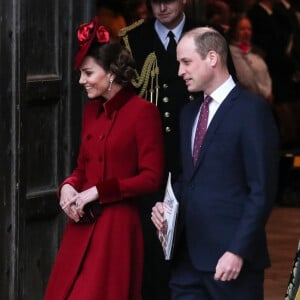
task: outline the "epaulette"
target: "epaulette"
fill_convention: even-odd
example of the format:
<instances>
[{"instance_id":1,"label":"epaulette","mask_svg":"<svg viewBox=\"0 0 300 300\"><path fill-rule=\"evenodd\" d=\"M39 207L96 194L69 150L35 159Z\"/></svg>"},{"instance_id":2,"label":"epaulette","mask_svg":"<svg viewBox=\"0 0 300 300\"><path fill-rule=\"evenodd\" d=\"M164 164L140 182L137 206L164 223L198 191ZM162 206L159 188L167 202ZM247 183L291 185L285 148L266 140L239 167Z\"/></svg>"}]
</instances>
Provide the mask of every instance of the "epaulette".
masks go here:
<instances>
[{"instance_id":1,"label":"epaulette","mask_svg":"<svg viewBox=\"0 0 300 300\"><path fill-rule=\"evenodd\" d=\"M159 87L158 83L159 69L157 62L157 58L155 52L151 52L146 57L140 74L136 70L136 78L132 80L132 83L135 88L139 90L139 96L149 100L152 103L158 104ZM126 27L122 28L119 32L118 36L122 38L123 41L126 48L132 53L129 41L129 37L127 33L132 30L144 23L144 18L137 21Z\"/></svg>"},{"instance_id":2,"label":"epaulette","mask_svg":"<svg viewBox=\"0 0 300 300\"><path fill-rule=\"evenodd\" d=\"M120 30L118 34L119 37L124 37L127 33L128 32L139 26L144 23L145 20L143 19L141 19L137 21L128 26L125 27Z\"/></svg>"}]
</instances>

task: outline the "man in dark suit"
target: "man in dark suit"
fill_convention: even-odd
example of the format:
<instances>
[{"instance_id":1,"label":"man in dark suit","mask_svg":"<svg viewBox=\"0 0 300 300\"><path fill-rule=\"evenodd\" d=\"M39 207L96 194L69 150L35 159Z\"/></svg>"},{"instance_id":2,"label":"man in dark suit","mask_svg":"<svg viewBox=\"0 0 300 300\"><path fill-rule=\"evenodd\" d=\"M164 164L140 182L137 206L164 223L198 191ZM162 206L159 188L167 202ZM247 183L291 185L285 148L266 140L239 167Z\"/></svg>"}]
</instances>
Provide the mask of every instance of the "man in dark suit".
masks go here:
<instances>
[{"instance_id":1,"label":"man in dark suit","mask_svg":"<svg viewBox=\"0 0 300 300\"><path fill-rule=\"evenodd\" d=\"M278 137L277 130L269 104L257 96L248 93L235 83L226 65L228 47L224 38L214 28L200 27L185 34L177 46L177 58L179 62L179 74L184 80L190 92L204 91L204 100L194 101L183 108L180 121L182 172L174 187L175 193L179 201L180 210L177 231L177 243L175 247L170 284L173 299L180 300L241 300L263 300L263 290L264 269L270 265L265 232L265 225L269 216L276 193L278 158ZM162 230L164 223L164 205L159 201L152 209L152 220L158 230Z\"/></svg>"}]
</instances>

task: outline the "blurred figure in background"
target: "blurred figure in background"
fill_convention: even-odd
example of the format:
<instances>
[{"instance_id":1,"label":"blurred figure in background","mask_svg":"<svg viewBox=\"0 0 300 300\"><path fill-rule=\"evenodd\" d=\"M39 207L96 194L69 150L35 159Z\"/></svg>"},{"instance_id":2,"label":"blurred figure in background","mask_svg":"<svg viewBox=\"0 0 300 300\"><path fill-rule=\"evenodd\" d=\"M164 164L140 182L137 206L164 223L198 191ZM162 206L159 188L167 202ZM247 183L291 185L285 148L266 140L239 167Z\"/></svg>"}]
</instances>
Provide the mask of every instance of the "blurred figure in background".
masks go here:
<instances>
[{"instance_id":1,"label":"blurred figure in background","mask_svg":"<svg viewBox=\"0 0 300 300\"><path fill-rule=\"evenodd\" d=\"M300 100L300 95L299 97L300 89L300 25L297 17L297 13L296 9L290 0L281 0L274 5L274 11L279 24L283 33L282 36L285 41L287 45L287 54L291 60L293 65L295 66L293 76L293 83L292 90L291 94L294 99Z\"/></svg>"},{"instance_id":2,"label":"blurred figure in background","mask_svg":"<svg viewBox=\"0 0 300 300\"><path fill-rule=\"evenodd\" d=\"M272 79L272 83L274 102L280 102L287 101L291 96L293 82L292 78L294 74L295 70L294 62L288 54L288 43L282 25L278 20L275 10L275 4L280 0L260 0L258 3L254 4L247 14L251 21L253 28L253 39L252 37L253 44L260 48L263 52L265 61L268 67Z\"/></svg>"},{"instance_id":3,"label":"blurred figure in background","mask_svg":"<svg viewBox=\"0 0 300 300\"><path fill-rule=\"evenodd\" d=\"M118 41L119 40L119 36L118 36L120 29L126 26L127 24L126 20L124 16L124 5L122 5L121 1L115 0L98 0L97 5L97 14L99 17L101 24L102 25L106 27L110 34L112 40Z\"/></svg>"},{"instance_id":4,"label":"blurred figure in background","mask_svg":"<svg viewBox=\"0 0 300 300\"><path fill-rule=\"evenodd\" d=\"M207 0L206 3L206 17L208 22L212 24L216 24L220 25L225 33L228 31L231 17L231 12L230 7L225 1L217 0Z\"/></svg>"},{"instance_id":5,"label":"blurred figure in background","mask_svg":"<svg viewBox=\"0 0 300 300\"><path fill-rule=\"evenodd\" d=\"M148 8L147 5L146 0L128 0L126 6L126 13L125 17L126 19L126 23L129 25L141 19L146 20L150 17L150 13Z\"/></svg>"},{"instance_id":6,"label":"blurred figure in background","mask_svg":"<svg viewBox=\"0 0 300 300\"><path fill-rule=\"evenodd\" d=\"M262 57L256 52L252 44L252 24L248 17L244 16L232 18L228 34L230 41L230 50L235 67L238 81L245 89L263 97L271 103L273 99L272 90L272 81L266 64Z\"/></svg>"}]
</instances>

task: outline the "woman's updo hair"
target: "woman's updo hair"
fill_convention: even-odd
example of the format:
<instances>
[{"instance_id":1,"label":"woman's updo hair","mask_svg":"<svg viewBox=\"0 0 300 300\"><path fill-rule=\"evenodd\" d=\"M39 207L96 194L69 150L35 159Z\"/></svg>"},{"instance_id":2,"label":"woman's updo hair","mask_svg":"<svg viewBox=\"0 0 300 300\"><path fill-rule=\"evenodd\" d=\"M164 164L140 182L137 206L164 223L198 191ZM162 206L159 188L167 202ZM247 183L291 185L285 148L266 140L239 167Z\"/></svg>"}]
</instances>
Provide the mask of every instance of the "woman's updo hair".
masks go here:
<instances>
[{"instance_id":1,"label":"woman's updo hair","mask_svg":"<svg viewBox=\"0 0 300 300\"><path fill-rule=\"evenodd\" d=\"M131 84L132 79L135 78L135 65L134 60L129 50L124 46L117 42L110 42L105 44L93 43L85 56L91 56L106 72L110 72L115 75L114 82L123 86L127 86Z\"/></svg>"}]
</instances>

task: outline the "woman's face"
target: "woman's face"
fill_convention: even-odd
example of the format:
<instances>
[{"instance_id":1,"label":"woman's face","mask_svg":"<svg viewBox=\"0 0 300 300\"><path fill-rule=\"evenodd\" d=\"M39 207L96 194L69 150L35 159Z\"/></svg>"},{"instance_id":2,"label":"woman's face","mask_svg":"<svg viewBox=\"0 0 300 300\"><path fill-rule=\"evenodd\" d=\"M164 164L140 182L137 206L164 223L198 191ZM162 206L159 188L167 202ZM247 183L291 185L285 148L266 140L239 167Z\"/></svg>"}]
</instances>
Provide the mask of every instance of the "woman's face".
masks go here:
<instances>
[{"instance_id":1,"label":"woman's face","mask_svg":"<svg viewBox=\"0 0 300 300\"><path fill-rule=\"evenodd\" d=\"M236 32L236 40L241 43L250 44L252 37L252 27L251 22L246 18L242 18L237 25Z\"/></svg>"},{"instance_id":2,"label":"woman's face","mask_svg":"<svg viewBox=\"0 0 300 300\"><path fill-rule=\"evenodd\" d=\"M104 70L95 60L95 59L89 56L86 56L83 61L80 67L80 75L79 84L83 85L87 93L88 98L93 99L101 96L108 100L109 94L109 87L110 83L109 82L112 75Z\"/></svg>"}]
</instances>

